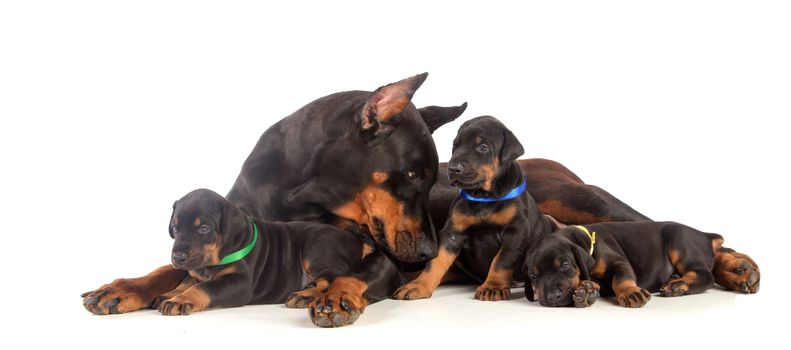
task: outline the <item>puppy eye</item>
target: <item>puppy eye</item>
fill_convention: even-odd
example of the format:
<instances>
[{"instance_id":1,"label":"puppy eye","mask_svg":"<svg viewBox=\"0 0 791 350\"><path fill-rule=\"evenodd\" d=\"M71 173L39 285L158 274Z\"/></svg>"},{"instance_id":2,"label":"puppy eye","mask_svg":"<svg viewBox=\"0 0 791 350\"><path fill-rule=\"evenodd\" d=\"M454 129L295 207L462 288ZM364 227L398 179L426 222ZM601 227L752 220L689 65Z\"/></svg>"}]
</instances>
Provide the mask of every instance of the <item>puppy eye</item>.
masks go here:
<instances>
[{"instance_id":1,"label":"puppy eye","mask_svg":"<svg viewBox=\"0 0 791 350\"><path fill-rule=\"evenodd\" d=\"M198 233L201 234L207 234L211 231L209 227L205 225L201 225L198 230Z\"/></svg>"},{"instance_id":2,"label":"puppy eye","mask_svg":"<svg viewBox=\"0 0 791 350\"><path fill-rule=\"evenodd\" d=\"M407 173L407 177L412 180L416 179L417 177L417 173L414 171L408 171Z\"/></svg>"},{"instance_id":3,"label":"puppy eye","mask_svg":"<svg viewBox=\"0 0 791 350\"><path fill-rule=\"evenodd\" d=\"M563 261L560 267L561 270L568 270L571 266L570 262L568 261Z\"/></svg>"},{"instance_id":4,"label":"puppy eye","mask_svg":"<svg viewBox=\"0 0 791 350\"><path fill-rule=\"evenodd\" d=\"M532 274L531 273L530 278L533 282L537 281L538 277L536 274Z\"/></svg>"},{"instance_id":5,"label":"puppy eye","mask_svg":"<svg viewBox=\"0 0 791 350\"><path fill-rule=\"evenodd\" d=\"M487 144L483 143L481 144L477 146L479 147L476 148L479 153L486 153L489 151L489 147Z\"/></svg>"}]
</instances>

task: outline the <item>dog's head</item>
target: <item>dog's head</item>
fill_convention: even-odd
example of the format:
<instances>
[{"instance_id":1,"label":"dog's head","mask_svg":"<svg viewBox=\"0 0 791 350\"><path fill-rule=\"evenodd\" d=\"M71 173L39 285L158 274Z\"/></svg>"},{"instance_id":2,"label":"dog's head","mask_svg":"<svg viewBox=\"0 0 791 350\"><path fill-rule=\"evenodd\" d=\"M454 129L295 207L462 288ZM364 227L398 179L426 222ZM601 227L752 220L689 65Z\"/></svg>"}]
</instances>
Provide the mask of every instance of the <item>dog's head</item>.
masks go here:
<instances>
[{"instance_id":1,"label":"dog's head","mask_svg":"<svg viewBox=\"0 0 791 350\"><path fill-rule=\"evenodd\" d=\"M323 127L329 128L325 133L336 137L316 154L320 153L306 182L291 192L287 200L317 204L340 218L354 222L370 234L379 246L401 261L410 262L428 260L436 255L436 236L430 217L428 194L437 178L438 157L431 133L440 126L457 118L466 109L466 103L457 107L442 107L434 106L418 109L411 102L412 96L427 77L426 72L379 88L371 92L354 91L329 96L322 104L338 110L331 111L343 122Z\"/></svg>"},{"instance_id":2,"label":"dog's head","mask_svg":"<svg viewBox=\"0 0 791 350\"><path fill-rule=\"evenodd\" d=\"M538 300L542 306L565 306L572 303L572 295L582 280L589 280L589 269L594 265L594 259L580 246L572 242L557 232L542 237L530 247L527 253L523 267L525 279L525 294L529 301Z\"/></svg>"},{"instance_id":3,"label":"dog's head","mask_svg":"<svg viewBox=\"0 0 791 350\"><path fill-rule=\"evenodd\" d=\"M198 189L189 193L174 203L172 216L170 221L169 230L171 237L175 239L171 256L173 267L184 270L195 270L219 263L222 257L238 247L248 243L241 241L251 239L251 235L247 231L247 224L244 213L223 197L213 191L205 189Z\"/></svg>"},{"instance_id":4,"label":"dog's head","mask_svg":"<svg viewBox=\"0 0 791 350\"><path fill-rule=\"evenodd\" d=\"M461 126L453 143L453 153L448 165L448 174L452 185L467 190L482 190L487 192L492 190L494 180L506 170L511 163L524 153L523 147L514 134L495 118L490 116L483 116L469 120Z\"/></svg>"}]
</instances>

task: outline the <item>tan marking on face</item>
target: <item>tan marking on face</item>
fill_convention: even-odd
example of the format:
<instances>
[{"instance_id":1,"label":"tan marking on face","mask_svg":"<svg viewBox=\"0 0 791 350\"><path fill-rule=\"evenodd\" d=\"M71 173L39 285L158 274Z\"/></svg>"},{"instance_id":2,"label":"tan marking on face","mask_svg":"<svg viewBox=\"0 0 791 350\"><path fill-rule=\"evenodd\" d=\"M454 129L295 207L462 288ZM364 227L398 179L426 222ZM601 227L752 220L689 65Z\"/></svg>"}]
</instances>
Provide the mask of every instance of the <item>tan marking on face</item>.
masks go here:
<instances>
[{"instance_id":1,"label":"tan marking on face","mask_svg":"<svg viewBox=\"0 0 791 350\"><path fill-rule=\"evenodd\" d=\"M712 272L715 278L716 283L728 289L742 291L741 285L746 283L750 293L756 293L760 287L760 269L753 259L745 254L733 251L734 252L718 252L715 256L715 260ZM734 272L738 268L744 266L745 263L750 267L741 274ZM757 277L759 279L751 281L751 277L753 278Z\"/></svg>"},{"instance_id":2,"label":"tan marking on face","mask_svg":"<svg viewBox=\"0 0 791 350\"><path fill-rule=\"evenodd\" d=\"M493 182L496 176L498 170L499 164L499 160L495 158L492 164L485 164L480 166L480 172L483 177L482 186L481 188L485 191L491 191L493 186Z\"/></svg>"},{"instance_id":3,"label":"tan marking on face","mask_svg":"<svg viewBox=\"0 0 791 350\"><path fill-rule=\"evenodd\" d=\"M220 243L216 241L211 243L203 245L202 252L204 261L208 261L211 266L220 262L219 252L220 253Z\"/></svg>"},{"instance_id":4,"label":"tan marking on face","mask_svg":"<svg viewBox=\"0 0 791 350\"><path fill-rule=\"evenodd\" d=\"M600 222L611 221L605 217L598 217L586 212L582 212L567 206L559 200L554 200L549 200L538 203L538 207L541 212L545 214L550 215L561 222L569 224L578 224L582 225Z\"/></svg>"},{"instance_id":5,"label":"tan marking on face","mask_svg":"<svg viewBox=\"0 0 791 350\"><path fill-rule=\"evenodd\" d=\"M193 223L194 227L195 225L196 227L201 225L201 221L200 218L196 218L194 222Z\"/></svg>"},{"instance_id":6,"label":"tan marking on face","mask_svg":"<svg viewBox=\"0 0 791 350\"><path fill-rule=\"evenodd\" d=\"M606 262L602 257L598 257L595 264L590 272L590 276L597 278L602 279L605 277L606 267Z\"/></svg>"},{"instance_id":7,"label":"tan marking on face","mask_svg":"<svg viewBox=\"0 0 791 350\"><path fill-rule=\"evenodd\" d=\"M404 206L388 191L378 186L387 180L387 174L382 172L374 172L372 176L372 184L363 189L350 201L334 209L333 214L354 221L360 225L368 225L374 239L379 241L383 239L392 252L397 254L407 250L415 251L418 240L417 234L420 230L420 221L405 214ZM397 232L406 232L410 235L404 244L396 244ZM375 218L381 219L384 227L384 233L376 232L374 222Z\"/></svg>"},{"instance_id":8,"label":"tan marking on face","mask_svg":"<svg viewBox=\"0 0 791 350\"><path fill-rule=\"evenodd\" d=\"M228 265L228 266L211 274L206 274L200 273L207 271L206 269L192 270L188 271L190 277L198 282L204 282L216 279L226 275L234 273L237 271L235 265Z\"/></svg>"}]
</instances>

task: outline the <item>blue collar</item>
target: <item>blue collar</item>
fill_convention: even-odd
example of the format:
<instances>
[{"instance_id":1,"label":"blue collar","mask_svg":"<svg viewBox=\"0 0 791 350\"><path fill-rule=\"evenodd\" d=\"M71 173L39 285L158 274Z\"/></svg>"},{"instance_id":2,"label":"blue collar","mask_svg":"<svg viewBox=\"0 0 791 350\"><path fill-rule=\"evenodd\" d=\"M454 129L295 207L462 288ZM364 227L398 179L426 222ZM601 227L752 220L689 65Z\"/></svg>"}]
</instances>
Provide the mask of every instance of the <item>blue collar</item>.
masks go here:
<instances>
[{"instance_id":1,"label":"blue collar","mask_svg":"<svg viewBox=\"0 0 791 350\"><path fill-rule=\"evenodd\" d=\"M459 194L464 198L469 201L480 202L493 202L504 201L512 199L517 197L521 195L525 192L526 188L526 179L524 179L521 184L517 187L513 189L503 196L498 198L482 198L474 197L463 190L460 190Z\"/></svg>"}]
</instances>

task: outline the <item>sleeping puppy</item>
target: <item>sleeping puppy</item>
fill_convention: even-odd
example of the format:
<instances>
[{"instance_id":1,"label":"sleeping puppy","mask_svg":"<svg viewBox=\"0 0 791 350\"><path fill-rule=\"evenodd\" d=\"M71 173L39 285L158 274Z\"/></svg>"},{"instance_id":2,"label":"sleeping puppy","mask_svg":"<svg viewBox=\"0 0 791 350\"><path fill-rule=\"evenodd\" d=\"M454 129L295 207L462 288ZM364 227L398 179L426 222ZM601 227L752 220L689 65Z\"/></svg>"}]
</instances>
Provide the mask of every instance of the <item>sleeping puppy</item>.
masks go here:
<instances>
[{"instance_id":1,"label":"sleeping puppy","mask_svg":"<svg viewBox=\"0 0 791 350\"><path fill-rule=\"evenodd\" d=\"M728 289L745 293L757 293L760 282L760 271L755 262L748 256L723 247L723 237L716 234L704 233L684 225L672 222L616 222L566 227L541 238L528 250L523 268L526 278L525 292L528 299L533 302L536 297L542 306L564 306L573 304L578 307L589 307L600 296L615 296L619 305L626 307L641 307L650 300L650 293L658 292L663 296L669 297L700 293L712 287L715 282Z\"/></svg>"},{"instance_id":2,"label":"sleeping puppy","mask_svg":"<svg viewBox=\"0 0 791 350\"><path fill-rule=\"evenodd\" d=\"M439 233L439 248L437 257L429 261L419 277L403 286L392 296L397 300L429 298L453 263L471 277L483 282L475 292L475 299L490 301L510 299L511 282L523 280L520 266L529 243L556 228L555 223L539 211L534 200L526 191L525 177L515 160L524 153L523 147L511 131L495 118L488 116L483 116L465 122L461 127L453 144L453 155L447 167L451 184L462 189L451 204L449 217L444 227Z\"/></svg>"},{"instance_id":3,"label":"sleeping puppy","mask_svg":"<svg viewBox=\"0 0 791 350\"><path fill-rule=\"evenodd\" d=\"M176 268L189 271L189 275L176 289L157 298L153 306L165 315L184 315L216 307L229 307L253 304L285 303L290 307L308 307L333 291L326 291L331 282L354 274L364 258L374 251L374 244L362 237L325 224L299 222L280 223L255 220L222 196L210 190L200 189L192 192L175 202L169 230L175 240L172 252L172 263ZM377 286L357 286L365 292L363 300L344 298L340 306L348 309L350 304L355 306L354 310L361 310L370 302L386 298L401 283L395 266L386 259L380 259L377 272L385 282ZM334 326L352 323L360 314L351 313L348 320L335 320Z\"/></svg>"}]
</instances>

